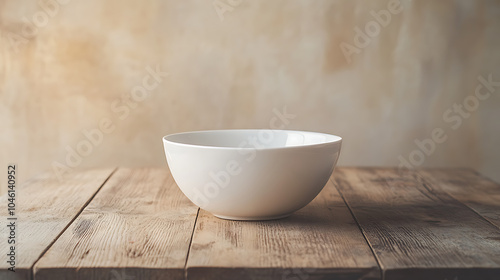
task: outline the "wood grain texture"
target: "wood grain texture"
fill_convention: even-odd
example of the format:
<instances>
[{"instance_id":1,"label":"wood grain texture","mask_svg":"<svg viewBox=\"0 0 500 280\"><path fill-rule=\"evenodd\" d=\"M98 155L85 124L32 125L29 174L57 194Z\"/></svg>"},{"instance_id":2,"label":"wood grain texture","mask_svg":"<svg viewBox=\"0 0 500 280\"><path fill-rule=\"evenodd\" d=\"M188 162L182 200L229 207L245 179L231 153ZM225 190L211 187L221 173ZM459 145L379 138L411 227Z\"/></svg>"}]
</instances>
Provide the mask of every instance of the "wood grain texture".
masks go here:
<instances>
[{"instance_id":1,"label":"wood grain texture","mask_svg":"<svg viewBox=\"0 0 500 280\"><path fill-rule=\"evenodd\" d=\"M500 230L476 213L441 190L433 186L414 171L398 171L394 169L372 168L338 168L333 175L333 180L354 214L366 237L370 243L383 270L384 279L498 279L500 275Z\"/></svg>"},{"instance_id":2,"label":"wood grain texture","mask_svg":"<svg viewBox=\"0 0 500 280\"><path fill-rule=\"evenodd\" d=\"M445 191L457 200L468 206L486 219L500 228L500 185L483 176L475 171L470 169L423 169L418 172L434 187Z\"/></svg>"},{"instance_id":3,"label":"wood grain texture","mask_svg":"<svg viewBox=\"0 0 500 280\"><path fill-rule=\"evenodd\" d=\"M0 199L1 210L0 217L3 225L0 229L0 236L4 237L0 251L1 258L0 265L0 279L31 279L33 266L43 253L73 220L99 189L113 171L113 169L102 169L98 170L89 170L81 172L67 173L61 182L54 173L45 173L30 180L16 189L16 247L16 273L7 270L9 265L6 261L7 250L10 246L7 242L8 230L6 226L8 214L7 209L7 195L3 195Z\"/></svg>"},{"instance_id":4,"label":"wood grain texture","mask_svg":"<svg viewBox=\"0 0 500 280\"><path fill-rule=\"evenodd\" d=\"M330 181L319 196L306 207L287 218L281 220L257 222L231 221L219 219L201 209L196 224L187 265L187 279L194 279L334 279L380 279L380 271L370 249L348 209Z\"/></svg>"},{"instance_id":5,"label":"wood grain texture","mask_svg":"<svg viewBox=\"0 0 500 280\"><path fill-rule=\"evenodd\" d=\"M115 279L119 280L162 279L183 279L186 259L198 209L181 193L168 170L169 169L118 169L82 213L36 264L34 271L36 280L81 279Z\"/></svg>"}]
</instances>

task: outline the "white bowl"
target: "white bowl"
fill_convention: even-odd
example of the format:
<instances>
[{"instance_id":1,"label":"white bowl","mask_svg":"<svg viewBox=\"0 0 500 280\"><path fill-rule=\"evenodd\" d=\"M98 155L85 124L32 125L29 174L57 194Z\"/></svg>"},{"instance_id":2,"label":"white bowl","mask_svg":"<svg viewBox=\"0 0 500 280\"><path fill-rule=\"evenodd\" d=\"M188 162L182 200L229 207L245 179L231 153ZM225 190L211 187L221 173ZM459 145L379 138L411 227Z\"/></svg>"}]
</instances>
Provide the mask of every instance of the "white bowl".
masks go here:
<instances>
[{"instance_id":1,"label":"white bowl","mask_svg":"<svg viewBox=\"0 0 500 280\"><path fill-rule=\"evenodd\" d=\"M182 191L194 204L220 218L235 220L262 220L282 218L303 207L313 200L324 187L332 173L337 161L341 147L341 137L332 135L312 132L277 130L216 130L210 131L189 132L169 135L163 138L167 161L174 179Z\"/></svg>"}]
</instances>

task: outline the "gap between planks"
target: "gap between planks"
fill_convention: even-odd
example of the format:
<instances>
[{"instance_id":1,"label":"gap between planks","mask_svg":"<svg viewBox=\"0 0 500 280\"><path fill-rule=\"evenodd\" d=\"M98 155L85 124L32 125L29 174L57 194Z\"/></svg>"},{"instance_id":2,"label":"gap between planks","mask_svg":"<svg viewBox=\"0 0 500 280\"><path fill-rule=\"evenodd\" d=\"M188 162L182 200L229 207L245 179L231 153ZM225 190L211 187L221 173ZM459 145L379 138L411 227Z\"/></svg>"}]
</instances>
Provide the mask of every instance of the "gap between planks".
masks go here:
<instances>
[{"instance_id":1,"label":"gap between planks","mask_svg":"<svg viewBox=\"0 0 500 280\"><path fill-rule=\"evenodd\" d=\"M35 279L35 274L34 267L38 264L40 260L59 239L73 224L80 216L82 213L103 188L106 184L111 178L120 168L115 167L108 176L90 198L86 202L82 207L75 215L72 219L61 231L54 239L44 250L32 265L30 269L31 275L30 279L33 280ZM198 207L194 223L192 228L187 252L184 265L184 279L187 279L187 264L190 252L191 252L191 247L194 234L199 215L201 209Z\"/></svg>"},{"instance_id":2,"label":"gap between planks","mask_svg":"<svg viewBox=\"0 0 500 280\"><path fill-rule=\"evenodd\" d=\"M114 169L106 168L104 169L90 169L83 171L74 171L64 175L62 182L54 173L45 172L31 178L26 182L18 186L16 198L16 218L22 231L16 232L16 240L24 242L16 242L20 246L16 246L16 260L15 273L9 272L7 268L7 263L0 263L0 279L16 279L28 280L32 279L33 265L52 242L66 227L109 176ZM0 196L2 203L7 200L7 194ZM7 231L7 227L1 227L0 232L4 235ZM6 212L0 213L0 217L5 218L10 214ZM8 247L2 247L0 252L7 254Z\"/></svg>"},{"instance_id":3,"label":"gap between planks","mask_svg":"<svg viewBox=\"0 0 500 280\"><path fill-rule=\"evenodd\" d=\"M65 279L70 276L80 279L108 279L112 275L121 271L139 279L163 279L168 276L177 279L185 279L184 270L195 221L198 215L198 208L194 205L181 193L168 170L156 168L119 168L77 218L46 253L34 266L35 279ZM145 234L144 229L152 234Z\"/></svg>"},{"instance_id":4,"label":"gap between planks","mask_svg":"<svg viewBox=\"0 0 500 280\"><path fill-rule=\"evenodd\" d=\"M499 207L498 202L487 204L481 203L484 196L488 194L488 189L484 186L478 186L477 178L469 175L463 176L462 180L455 181L455 176L450 176L454 172L462 175L463 170L450 169L442 172L441 177L435 176L436 170L431 170L424 176L417 170L405 171L406 176L394 173L395 169L381 168L341 168L337 174L341 178L332 177L332 181L340 183L335 185L348 206L375 254L381 268L384 279L402 277L404 273L406 278L417 279L415 273L426 274L433 273L431 279L443 275L438 279L443 279L453 273L458 273L466 279L472 279L480 274L490 279L499 269L499 261L494 257L497 251L494 247L484 247L492 242L488 239L495 239L498 234L498 227L482 215L490 213L492 218ZM391 218L388 214L392 211L384 208L376 209L377 203L388 203L393 199L400 200L401 191L392 188L399 184L403 188L403 192L413 191L414 198L405 197L410 201L424 206L433 201L433 208L439 209L439 205L449 205L465 214L464 219L472 224L462 229L462 220L453 214L444 212L436 216L436 220L444 222L443 226L453 226L457 229L455 239L460 237L464 238L459 244L470 241L470 246L477 246L477 257L470 259L461 252L454 260L439 259L436 264L430 265L424 261L415 259L409 264L397 259L399 246L404 246L400 239L391 236L397 228L398 220L389 220L389 224L376 222L374 225L371 220L377 216ZM435 234L442 232L441 224L437 225L431 224L437 221L427 221L425 210L422 214L415 213L416 219L424 228L416 230L416 245ZM425 255L429 257L434 253L440 253L432 257L446 256L441 252L430 248L414 248L410 245L406 254L417 256ZM489 181L490 195L497 196L500 192L497 184ZM441 238L428 244L441 245L450 244ZM476 196L471 198L467 197L464 191L477 190ZM472 225L482 226L491 231L485 232L475 229ZM369 178L375 174L383 171L387 177ZM351 181L354 170L357 174L359 182ZM378 235L386 229L389 236L383 237ZM389 200L379 197L384 193L389 196ZM390 246L385 244L387 237L392 241ZM395 215L400 218L411 213ZM470 253L475 252L469 248L464 251ZM460 248L449 249L457 253ZM373 199L366 199L371 192ZM352 174L351 178L344 176ZM355 205L349 205L353 200ZM494 234L491 238L487 234ZM422 186L420 191L418 185ZM392 182L396 177L397 181Z\"/></svg>"},{"instance_id":5,"label":"gap between planks","mask_svg":"<svg viewBox=\"0 0 500 280\"><path fill-rule=\"evenodd\" d=\"M383 269L379 258L375 252L370 242L367 237L365 232L361 226L358 220L354 214L351 208L351 207L345 198L343 194L339 189L336 182L333 179L333 173L330 177L329 180L334 186L337 190L339 194L350 213L353 219L356 223L358 227L370 250L373 256L376 261L380 271L381 277L382 280L386 278L385 277L384 273L385 273L384 269Z\"/></svg>"},{"instance_id":6,"label":"gap between planks","mask_svg":"<svg viewBox=\"0 0 500 280\"><path fill-rule=\"evenodd\" d=\"M461 184L467 184L472 178L468 176L473 175L476 182L476 187L480 193L487 195L485 191L479 187L487 186L485 187L491 188L498 187L497 183L481 174L475 170L468 168L449 168L433 169L428 168L424 169L418 169L416 174L432 186L440 185L439 190L444 192L454 199L474 212L482 219L486 220L487 222L500 229L500 219L494 220L488 217L487 213L483 213L485 209L477 209L475 208L485 203L480 204L476 199L468 199L462 193L458 192L454 193L451 189L447 190L445 186L448 184L455 186L456 184L444 182L444 179L435 179L443 173L447 172L455 174L459 172L462 174L466 174L464 179L457 181ZM467 188L463 188L459 191L462 191ZM487 209L486 210L493 211L492 209ZM500 206L497 206L499 210Z\"/></svg>"},{"instance_id":7,"label":"gap between planks","mask_svg":"<svg viewBox=\"0 0 500 280\"><path fill-rule=\"evenodd\" d=\"M189 257L191 250L192 243L196 226L200 212L200 208L198 206L197 214L194 223L192 231L191 236L189 243L188 250L184 266L184 279L187 280L187 265Z\"/></svg>"},{"instance_id":8,"label":"gap between planks","mask_svg":"<svg viewBox=\"0 0 500 280\"><path fill-rule=\"evenodd\" d=\"M54 244L60 237L73 223L80 215L89 204L95 197L103 187L118 169L119 168L115 167L108 176L99 187L96 191L86 202L81 209L77 212L73 218L64 228L54 239L45 249L40 255L34 262L31 267L31 280L34 280L34 268L37 263Z\"/></svg>"}]
</instances>

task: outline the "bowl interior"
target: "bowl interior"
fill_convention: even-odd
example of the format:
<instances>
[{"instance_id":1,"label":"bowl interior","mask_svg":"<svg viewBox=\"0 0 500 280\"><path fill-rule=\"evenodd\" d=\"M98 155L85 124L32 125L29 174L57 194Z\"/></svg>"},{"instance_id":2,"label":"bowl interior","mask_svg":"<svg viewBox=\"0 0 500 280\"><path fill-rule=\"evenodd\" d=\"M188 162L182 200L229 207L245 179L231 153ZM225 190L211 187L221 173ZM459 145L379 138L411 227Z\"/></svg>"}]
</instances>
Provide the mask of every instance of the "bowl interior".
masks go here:
<instances>
[{"instance_id":1,"label":"bowl interior","mask_svg":"<svg viewBox=\"0 0 500 280\"><path fill-rule=\"evenodd\" d=\"M188 145L227 148L243 148L247 147L264 148L278 148L304 146L331 143L341 141L341 137L322 133L298 131L276 130L256 130L251 129L247 130L224 130L202 131L181 133L169 135L164 137L165 140L170 142Z\"/></svg>"}]
</instances>

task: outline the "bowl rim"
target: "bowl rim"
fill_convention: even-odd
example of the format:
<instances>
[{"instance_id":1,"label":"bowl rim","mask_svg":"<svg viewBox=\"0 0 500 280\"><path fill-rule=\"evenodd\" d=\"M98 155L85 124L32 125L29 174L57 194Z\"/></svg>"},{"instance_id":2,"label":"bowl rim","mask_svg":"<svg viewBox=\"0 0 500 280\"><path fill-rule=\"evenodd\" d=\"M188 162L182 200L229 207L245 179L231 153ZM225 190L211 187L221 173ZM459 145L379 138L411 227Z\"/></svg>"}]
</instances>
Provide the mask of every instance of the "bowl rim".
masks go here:
<instances>
[{"instance_id":1,"label":"bowl rim","mask_svg":"<svg viewBox=\"0 0 500 280\"><path fill-rule=\"evenodd\" d=\"M291 130L279 129L219 129L215 130L208 130L188 131L170 134L166 135L162 137L164 143L168 143L180 146L197 148L210 149L237 150L272 150L295 149L301 149L307 147L309 148L314 147L320 147L334 145L341 145L342 141L342 137L336 135L318 132L310 131ZM190 144L174 141L167 139L169 137L185 134L199 133L222 132L253 131L257 132L262 130L271 131L288 132L309 133L328 136L337 138L332 141L327 141L323 143L311 144L306 144L294 146L270 147L264 147L260 148L252 147L236 147L214 146L194 144Z\"/></svg>"}]
</instances>

